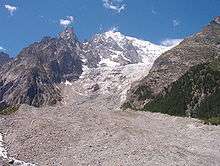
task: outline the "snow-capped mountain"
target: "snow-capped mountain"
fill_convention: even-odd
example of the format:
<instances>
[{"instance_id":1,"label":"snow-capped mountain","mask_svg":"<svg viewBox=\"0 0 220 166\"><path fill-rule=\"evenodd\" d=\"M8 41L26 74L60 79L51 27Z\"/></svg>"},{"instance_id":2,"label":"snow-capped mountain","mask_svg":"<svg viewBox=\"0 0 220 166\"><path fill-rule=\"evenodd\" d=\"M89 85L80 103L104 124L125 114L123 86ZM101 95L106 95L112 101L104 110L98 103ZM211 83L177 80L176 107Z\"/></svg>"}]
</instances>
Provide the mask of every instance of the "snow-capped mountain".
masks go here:
<instances>
[{"instance_id":1,"label":"snow-capped mountain","mask_svg":"<svg viewBox=\"0 0 220 166\"><path fill-rule=\"evenodd\" d=\"M157 45L150 42L131 37L126 36L119 32L112 30L104 33L95 35L91 40L83 44L83 51L82 56L84 64L83 72L80 78L73 86L76 87L80 84L80 92L83 92L85 96L93 95L95 91L103 97L115 96L111 98L114 98L119 105L125 100L127 91L130 87L132 83L138 80L147 75L153 64L156 59L163 53L172 48L173 47L169 47Z\"/></svg>"},{"instance_id":2,"label":"snow-capped mountain","mask_svg":"<svg viewBox=\"0 0 220 166\"><path fill-rule=\"evenodd\" d=\"M84 49L84 60L85 64L89 67L95 67L106 66L110 67L123 66L128 64L145 63L153 63L155 59L159 56L164 52L170 49L171 47L162 46L154 44L148 41L141 40L133 37L126 36L119 32L112 30L111 30L104 33L95 35L89 42L83 44Z\"/></svg>"},{"instance_id":3,"label":"snow-capped mountain","mask_svg":"<svg viewBox=\"0 0 220 166\"><path fill-rule=\"evenodd\" d=\"M149 42L126 36L113 30L100 34L95 35L92 39L85 43L79 42L72 28L66 28L57 38L45 37L40 42L36 42L28 47L23 49L15 59L11 63L0 70L0 97L0 107L5 107L23 104L27 104L39 107L46 104L54 104L62 100L62 91L59 87L60 83L64 82L68 85L77 80L79 80L80 87L89 84L96 84L99 88L99 93L108 93L112 94L117 92L119 97L121 94L125 94L131 83L139 79L147 74L153 64L154 60L171 47L159 46Z\"/></svg>"}]
</instances>

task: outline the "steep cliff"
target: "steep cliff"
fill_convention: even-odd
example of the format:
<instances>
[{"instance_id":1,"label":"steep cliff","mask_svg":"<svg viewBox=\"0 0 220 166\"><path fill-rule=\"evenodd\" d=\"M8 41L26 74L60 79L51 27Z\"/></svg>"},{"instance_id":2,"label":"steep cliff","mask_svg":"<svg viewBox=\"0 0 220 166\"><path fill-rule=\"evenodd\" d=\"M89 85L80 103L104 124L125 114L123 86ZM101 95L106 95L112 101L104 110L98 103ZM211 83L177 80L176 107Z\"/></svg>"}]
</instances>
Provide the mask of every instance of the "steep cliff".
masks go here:
<instances>
[{"instance_id":1,"label":"steep cliff","mask_svg":"<svg viewBox=\"0 0 220 166\"><path fill-rule=\"evenodd\" d=\"M9 64L4 66L0 72L0 101L1 105L10 106L14 106L25 103L31 105L36 106L40 106L46 104L53 104L62 99L60 92L60 89L56 86L63 81L78 79L82 71L82 66L81 61L79 56L80 48L80 44L77 39L72 29L69 28L62 32L58 38L53 38L47 37L43 38L40 42L37 42L22 50L18 56Z\"/></svg>"}]
</instances>

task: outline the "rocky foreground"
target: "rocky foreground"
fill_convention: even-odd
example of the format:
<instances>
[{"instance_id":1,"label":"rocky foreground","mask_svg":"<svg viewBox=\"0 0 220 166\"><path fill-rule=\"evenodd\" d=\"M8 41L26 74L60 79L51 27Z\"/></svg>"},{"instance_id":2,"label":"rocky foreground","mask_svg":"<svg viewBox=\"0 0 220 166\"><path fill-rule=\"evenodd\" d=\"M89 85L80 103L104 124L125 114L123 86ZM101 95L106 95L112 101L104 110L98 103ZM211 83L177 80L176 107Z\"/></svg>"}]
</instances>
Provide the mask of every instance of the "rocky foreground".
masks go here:
<instances>
[{"instance_id":1,"label":"rocky foreground","mask_svg":"<svg viewBox=\"0 0 220 166\"><path fill-rule=\"evenodd\" d=\"M125 165L198 165L216 166L220 164L220 126L203 125L199 120L186 118L174 117L157 113L126 111L121 111L115 103L119 100L117 95L108 95L108 93L89 91L76 82L63 85L63 91L64 101L61 105L54 107L35 108L24 105L15 113L6 118L2 116L0 122L1 133L5 133L4 142L9 156L20 160L42 166L51 165L57 166L88 165L102 166Z\"/></svg>"}]
</instances>

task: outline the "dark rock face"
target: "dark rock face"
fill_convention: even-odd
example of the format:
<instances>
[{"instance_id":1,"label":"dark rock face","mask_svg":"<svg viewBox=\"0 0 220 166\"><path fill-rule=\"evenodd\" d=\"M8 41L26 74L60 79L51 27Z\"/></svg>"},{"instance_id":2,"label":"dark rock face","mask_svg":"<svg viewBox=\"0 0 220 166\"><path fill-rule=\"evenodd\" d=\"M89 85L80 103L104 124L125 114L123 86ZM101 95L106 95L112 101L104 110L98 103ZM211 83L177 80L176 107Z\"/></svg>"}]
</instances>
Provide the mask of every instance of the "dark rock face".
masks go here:
<instances>
[{"instance_id":1,"label":"dark rock face","mask_svg":"<svg viewBox=\"0 0 220 166\"><path fill-rule=\"evenodd\" d=\"M9 55L3 52L0 52L0 68L5 64L10 63L8 62L12 61L12 58L9 57Z\"/></svg>"},{"instance_id":2,"label":"dark rock face","mask_svg":"<svg viewBox=\"0 0 220 166\"><path fill-rule=\"evenodd\" d=\"M93 92L95 92L99 90L100 88L101 87L97 84L94 84L91 88Z\"/></svg>"},{"instance_id":3,"label":"dark rock face","mask_svg":"<svg viewBox=\"0 0 220 166\"><path fill-rule=\"evenodd\" d=\"M24 103L35 106L40 106L46 104L54 104L62 99L59 89L57 85L63 81L67 80L72 81L78 79L82 72L82 64L79 55L81 50L80 45L75 36L72 29L67 29L63 32L62 32L58 38L54 38L46 37L41 41L37 42L22 50L20 54L16 57L14 61L4 66L0 72L0 103L4 103L9 106L13 105L18 105Z\"/></svg>"},{"instance_id":4,"label":"dark rock face","mask_svg":"<svg viewBox=\"0 0 220 166\"><path fill-rule=\"evenodd\" d=\"M164 89L167 89L169 85L181 78L190 68L197 65L214 61L220 56L220 25L218 21L219 17L215 18L208 26L204 28L202 32L198 33L193 36L186 39L178 45L178 46L163 54L156 60L148 76L147 76L139 82L135 83L131 89L128 93L128 99L126 105L132 106L134 108L143 108L146 104L151 102L159 95L164 92Z\"/></svg>"}]
</instances>

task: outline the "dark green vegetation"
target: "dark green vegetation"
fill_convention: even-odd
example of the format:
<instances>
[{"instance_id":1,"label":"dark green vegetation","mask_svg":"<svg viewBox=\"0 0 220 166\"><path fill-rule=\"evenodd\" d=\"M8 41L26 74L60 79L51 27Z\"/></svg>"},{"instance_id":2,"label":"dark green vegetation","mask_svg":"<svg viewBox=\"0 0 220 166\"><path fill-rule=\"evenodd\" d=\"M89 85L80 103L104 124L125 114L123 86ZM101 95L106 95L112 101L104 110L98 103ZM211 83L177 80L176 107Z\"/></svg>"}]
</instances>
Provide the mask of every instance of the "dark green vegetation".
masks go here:
<instances>
[{"instance_id":1,"label":"dark green vegetation","mask_svg":"<svg viewBox=\"0 0 220 166\"><path fill-rule=\"evenodd\" d=\"M152 95L152 93L149 89L144 86L142 86L138 87L139 88L135 91L135 95L136 93L138 95L138 99L141 100L146 100L146 97L150 98L154 97Z\"/></svg>"},{"instance_id":2,"label":"dark green vegetation","mask_svg":"<svg viewBox=\"0 0 220 166\"><path fill-rule=\"evenodd\" d=\"M147 99L148 98L154 99L153 98L152 92L149 90L149 88L145 86L139 86L134 93L134 94L138 96L138 100L142 100L143 101ZM130 108L134 110L138 110L133 102L134 101L126 101L121 107L121 109L126 110L124 109Z\"/></svg>"},{"instance_id":3,"label":"dark green vegetation","mask_svg":"<svg viewBox=\"0 0 220 166\"><path fill-rule=\"evenodd\" d=\"M8 108L0 109L0 115L9 115L16 112L18 109L18 107L6 107Z\"/></svg>"},{"instance_id":4,"label":"dark green vegetation","mask_svg":"<svg viewBox=\"0 0 220 166\"><path fill-rule=\"evenodd\" d=\"M215 62L202 64L193 67L184 75L180 79L173 83L165 89L164 89L162 93L153 100L145 105L143 111L159 112L171 115L180 116L187 116L202 119L213 124L220 124L220 60L216 60Z\"/></svg>"},{"instance_id":5,"label":"dark green vegetation","mask_svg":"<svg viewBox=\"0 0 220 166\"><path fill-rule=\"evenodd\" d=\"M212 117L214 118L204 119L203 119L205 124L219 125L220 123L220 117Z\"/></svg>"},{"instance_id":6,"label":"dark green vegetation","mask_svg":"<svg viewBox=\"0 0 220 166\"><path fill-rule=\"evenodd\" d=\"M170 85L162 91L160 95L155 97L151 96L152 101L144 105L144 108L139 110L154 112L158 112L175 116L190 117L202 119L206 124L210 123L216 125L220 124L220 60L218 59L211 63L206 63L198 65L193 67L184 75L178 80ZM139 97L143 100L147 99L151 93L148 89L143 86L136 90L136 93L139 93ZM122 105L122 109L131 108L136 109L133 103L128 101Z\"/></svg>"}]
</instances>

